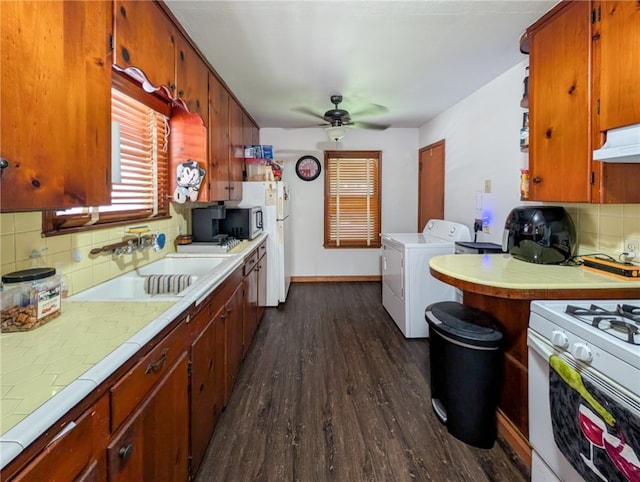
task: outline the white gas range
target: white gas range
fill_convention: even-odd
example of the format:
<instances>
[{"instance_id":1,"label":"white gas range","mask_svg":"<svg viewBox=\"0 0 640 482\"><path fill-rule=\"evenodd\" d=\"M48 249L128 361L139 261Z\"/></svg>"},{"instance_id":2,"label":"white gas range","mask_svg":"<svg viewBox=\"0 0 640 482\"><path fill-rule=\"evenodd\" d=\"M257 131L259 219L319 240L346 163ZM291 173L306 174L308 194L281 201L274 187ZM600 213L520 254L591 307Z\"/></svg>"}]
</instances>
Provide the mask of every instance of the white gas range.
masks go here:
<instances>
[{"instance_id":1,"label":"white gas range","mask_svg":"<svg viewBox=\"0 0 640 482\"><path fill-rule=\"evenodd\" d=\"M527 341L529 348L529 437L533 448L532 461L532 481L617 480L640 481L640 299L627 300L588 300L532 301Z\"/></svg>"}]
</instances>

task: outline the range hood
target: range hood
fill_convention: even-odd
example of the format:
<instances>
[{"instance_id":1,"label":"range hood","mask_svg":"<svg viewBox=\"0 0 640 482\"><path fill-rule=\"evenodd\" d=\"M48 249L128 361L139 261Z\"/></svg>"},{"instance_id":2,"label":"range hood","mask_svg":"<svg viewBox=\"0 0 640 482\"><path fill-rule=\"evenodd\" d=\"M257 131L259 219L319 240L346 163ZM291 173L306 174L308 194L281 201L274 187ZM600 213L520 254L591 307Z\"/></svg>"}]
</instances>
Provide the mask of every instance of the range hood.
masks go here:
<instances>
[{"instance_id":1,"label":"range hood","mask_svg":"<svg viewBox=\"0 0 640 482\"><path fill-rule=\"evenodd\" d=\"M610 129L607 133L606 141L601 148L593 151L593 159L605 162L632 163L640 163L640 123L615 129Z\"/></svg>"}]
</instances>

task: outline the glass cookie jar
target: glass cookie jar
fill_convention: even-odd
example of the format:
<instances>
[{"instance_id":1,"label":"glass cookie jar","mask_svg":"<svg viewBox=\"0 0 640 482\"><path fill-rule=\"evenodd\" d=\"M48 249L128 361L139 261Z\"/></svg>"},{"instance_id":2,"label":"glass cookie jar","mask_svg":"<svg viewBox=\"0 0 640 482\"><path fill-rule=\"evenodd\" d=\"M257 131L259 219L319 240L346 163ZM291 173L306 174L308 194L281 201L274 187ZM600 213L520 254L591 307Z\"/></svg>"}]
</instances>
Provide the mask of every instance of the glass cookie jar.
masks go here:
<instances>
[{"instance_id":1,"label":"glass cookie jar","mask_svg":"<svg viewBox=\"0 0 640 482\"><path fill-rule=\"evenodd\" d=\"M61 294L62 286L61 277L55 274L55 268L32 268L2 275L2 291L0 291L0 332L28 331L43 325L61 314Z\"/></svg>"}]
</instances>

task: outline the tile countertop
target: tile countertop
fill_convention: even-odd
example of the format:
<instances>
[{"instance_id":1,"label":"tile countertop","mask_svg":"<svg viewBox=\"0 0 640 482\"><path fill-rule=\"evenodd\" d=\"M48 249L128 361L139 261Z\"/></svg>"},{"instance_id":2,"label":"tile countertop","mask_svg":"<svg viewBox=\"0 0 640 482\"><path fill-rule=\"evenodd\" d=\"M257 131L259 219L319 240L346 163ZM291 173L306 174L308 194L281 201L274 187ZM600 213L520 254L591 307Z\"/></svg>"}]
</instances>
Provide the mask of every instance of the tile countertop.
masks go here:
<instances>
[{"instance_id":1,"label":"tile countertop","mask_svg":"<svg viewBox=\"0 0 640 482\"><path fill-rule=\"evenodd\" d=\"M545 265L525 262L514 258L508 254L455 254L434 256L430 260L430 268L446 276L471 283L499 288L518 290L565 290L578 289L582 290L597 289L618 289L625 288L638 289L640 294L640 279L633 280L626 280L609 275L586 270L579 266L569 266Z\"/></svg>"},{"instance_id":2,"label":"tile countertop","mask_svg":"<svg viewBox=\"0 0 640 482\"><path fill-rule=\"evenodd\" d=\"M189 294L178 301L113 302L81 301L70 302L63 299L61 315L33 331L0 334L0 468L2 468L129 359L150 340L194 303L199 304L232 272L243 263L244 255L262 241L266 235L262 235L252 241L243 244L224 256L230 261L223 268L199 278L189 289ZM205 254L170 254L177 257L212 256Z\"/></svg>"}]
</instances>

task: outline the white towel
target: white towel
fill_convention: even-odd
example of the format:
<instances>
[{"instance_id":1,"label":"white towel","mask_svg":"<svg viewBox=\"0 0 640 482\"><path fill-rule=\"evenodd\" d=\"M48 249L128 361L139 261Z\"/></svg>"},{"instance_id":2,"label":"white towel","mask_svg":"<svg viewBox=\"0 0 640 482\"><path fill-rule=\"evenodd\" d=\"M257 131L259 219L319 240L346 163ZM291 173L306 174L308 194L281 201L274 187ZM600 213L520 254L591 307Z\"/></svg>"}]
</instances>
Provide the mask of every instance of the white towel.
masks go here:
<instances>
[{"instance_id":1,"label":"white towel","mask_svg":"<svg viewBox=\"0 0 640 482\"><path fill-rule=\"evenodd\" d=\"M177 294L188 287L189 287L192 281L192 276L187 274L181 274L179 275L151 275L146 277L144 284L145 293L152 295L161 294Z\"/></svg>"}]
</instances>

